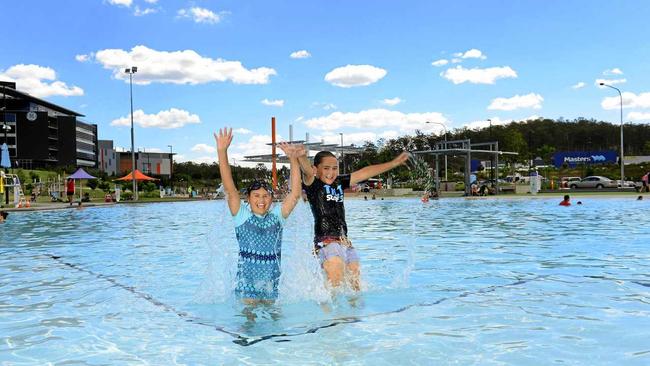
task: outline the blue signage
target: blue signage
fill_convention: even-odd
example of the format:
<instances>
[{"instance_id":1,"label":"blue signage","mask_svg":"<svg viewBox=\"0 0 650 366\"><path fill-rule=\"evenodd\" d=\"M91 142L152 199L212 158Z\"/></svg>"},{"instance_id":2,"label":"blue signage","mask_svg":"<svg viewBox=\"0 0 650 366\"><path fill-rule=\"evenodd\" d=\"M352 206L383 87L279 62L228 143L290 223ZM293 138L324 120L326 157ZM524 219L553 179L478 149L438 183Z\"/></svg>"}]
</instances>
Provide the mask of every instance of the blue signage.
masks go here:
<instances>
[{"instance_id":1,"label":"blue signage","mask_svg":"<svg viewBox=\"0 0 650 366\"><path fill-rule=\"evenodd\" d=\"M617 152L613 150L607 150L603 151L596 151L562 152L558 152L553 155L553 162L555 166L559 168L565 164L571 167L584 164L589 165L594 164L617 163Z\"/></svg>"}]
</instances>

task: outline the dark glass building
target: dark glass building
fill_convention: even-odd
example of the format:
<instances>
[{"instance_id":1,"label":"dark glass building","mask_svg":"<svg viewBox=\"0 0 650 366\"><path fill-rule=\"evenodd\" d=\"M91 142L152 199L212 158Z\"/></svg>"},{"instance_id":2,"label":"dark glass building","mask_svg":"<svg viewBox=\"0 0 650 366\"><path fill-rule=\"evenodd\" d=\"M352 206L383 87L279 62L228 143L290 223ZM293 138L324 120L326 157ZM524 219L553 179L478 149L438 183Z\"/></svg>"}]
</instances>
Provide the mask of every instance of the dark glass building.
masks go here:
<instances>
[{"instance_id":1,"label":"dark glass building","mask_svg":"<svg viewBox=\"0 0 650 366\"><path fill-rule=\"evenodd\" d=\"M65 108L16 90L16 84L12 82L0 82L0 141L6 142L9 147L10 157L15 167L30 169L58 166L97 167L98 155L97 125L88 123L81 120L82 114Z\"/></svg>"}]
</instances>

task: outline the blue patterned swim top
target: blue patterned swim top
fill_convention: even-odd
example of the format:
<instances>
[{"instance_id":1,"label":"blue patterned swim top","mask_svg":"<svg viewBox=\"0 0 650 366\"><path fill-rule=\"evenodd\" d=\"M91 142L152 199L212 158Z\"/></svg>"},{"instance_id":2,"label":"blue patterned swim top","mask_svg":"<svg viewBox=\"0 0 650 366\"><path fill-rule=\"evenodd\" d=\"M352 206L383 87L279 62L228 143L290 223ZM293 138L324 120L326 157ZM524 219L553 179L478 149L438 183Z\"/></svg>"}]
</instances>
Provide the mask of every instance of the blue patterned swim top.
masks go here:
<instances>
[{"instance_id":1,"label":"blue patterned swim top","mask_svg":"<svg viewBox=\"0 0 650 366\"><path fill-rule=\"evenodd\" d=\"M285 221L281 213L281 205L276 205L264 216L257 215L252 212L249 204L242 204L238 212L234 217L235 223L235 231L239 246L239 251L236 293L239 298L260 299L277 299L281 264L281 249L283 225Z\"/></svg>"}]
</instances>

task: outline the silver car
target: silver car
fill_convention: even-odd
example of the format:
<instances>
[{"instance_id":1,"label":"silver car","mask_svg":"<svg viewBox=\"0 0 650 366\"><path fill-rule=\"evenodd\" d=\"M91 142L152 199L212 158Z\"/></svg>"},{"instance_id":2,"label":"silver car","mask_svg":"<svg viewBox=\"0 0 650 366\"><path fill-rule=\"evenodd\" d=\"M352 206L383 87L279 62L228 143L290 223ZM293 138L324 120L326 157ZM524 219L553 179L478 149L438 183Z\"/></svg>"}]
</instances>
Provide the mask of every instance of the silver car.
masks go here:
<instances>
[{"instance_id":1,"label":"silver car","mask_svg":"<svg viewBox=\"0 0 650 366\"><path fill-rule=\"evenodd\" d=\"M570 183L570 189L583 188L594 188L598 189L607 188L617 188L618 185L616 181L610 179L602 176L588 176L579 181L574 181Z\"/></svg>"}]
</instances>

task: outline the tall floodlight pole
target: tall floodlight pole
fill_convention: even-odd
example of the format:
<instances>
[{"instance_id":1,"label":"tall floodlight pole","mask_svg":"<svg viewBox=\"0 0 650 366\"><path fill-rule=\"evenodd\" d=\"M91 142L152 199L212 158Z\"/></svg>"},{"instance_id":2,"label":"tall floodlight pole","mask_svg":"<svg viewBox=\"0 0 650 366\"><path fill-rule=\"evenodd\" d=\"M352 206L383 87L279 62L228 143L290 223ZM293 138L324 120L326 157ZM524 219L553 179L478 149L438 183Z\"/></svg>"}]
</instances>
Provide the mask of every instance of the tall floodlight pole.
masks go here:
<instances>
[{"instance_id":1,"label":"tall floodlight pole","mask_svg":"<svg viewBox=\"0 0 650 366\"><path fill-rule=\"evenodd\" d=\"M130 103L131 115L130 113L131 121L131 146L132 168L132 181L133 199L137 201L138 199L137 187L137 183L135 177L136 164L135 160L134 141L134 132L133 111L133 107L132 78L133 74L137 72L137 66L133 66L130 68L125 69L125 73L129 74L130 82Z\"/></svg>"},{"instance_id":2,"label":"tall floodlight pole","mask_svg":"<svg viewBox=\"0 0 650 366\"><path fill-rule=\"evenodd\" d=\"M447 139L447 132L446 125L440 122L426 121L427 124L438 124L442 126L444 130L444 131L445 151L447 148L447 143L446 145ZM448 164L447 160L447 156L446 152L444 156L445 170L445 181L448 181L448 173L447 164ZM438 172L435 173L438 174Z\"/></svg>"},{"instance_id":3,"label":"tall floodlight pole","mask_svg":"<svg viewBox=\"0 0 650 366\"><path fill-rule=\"evenodd\" d=\"M343 141L343 132L339 133L341 141L340 145L341 147L341 153L340 153L342 164L342 174L345 174L345 162L344 158Z\"/></svg>"},{"instance_id":4,"label":"tall floodlight pole","mask_svg":"<svg viewBox=\"0 0 650 366\"><path fill-rule=\"evenodd\" d=\"M170 182L171 182L173 170L173 154L172 145L167 145L170 149Z\"/></svg>"},{"instance_id":5,"label":"tall floodlight pole","mask_svg":"<svg viewBox=\"0 0 650 366\"><path fill-rule=\"evenodd\" d=\"M600 82L599 84L616 90L619 94L620 100L620 167L621 171L620 188L624 188L624 148L623 125L623 102L622 95L621 91L617 88L613 86Z\"/></svg>"}]
</instances>

